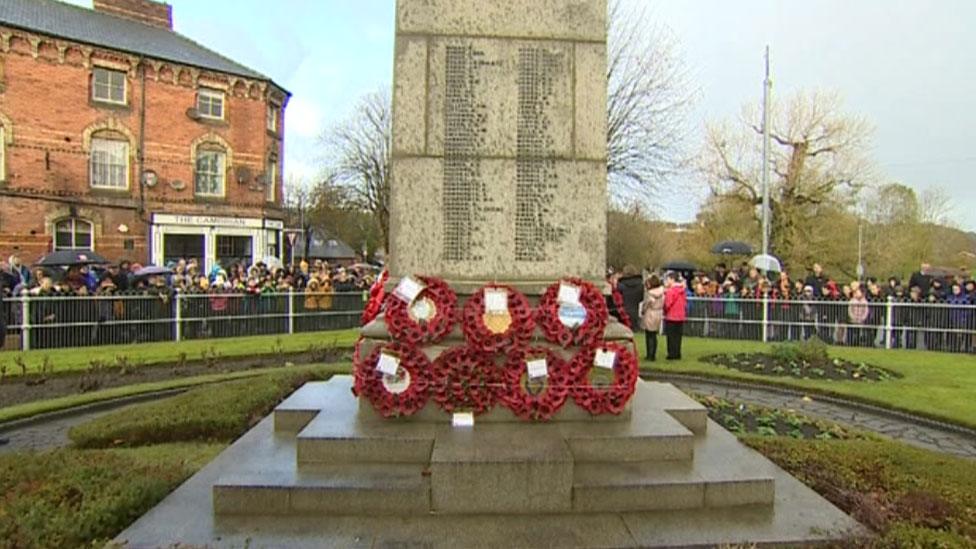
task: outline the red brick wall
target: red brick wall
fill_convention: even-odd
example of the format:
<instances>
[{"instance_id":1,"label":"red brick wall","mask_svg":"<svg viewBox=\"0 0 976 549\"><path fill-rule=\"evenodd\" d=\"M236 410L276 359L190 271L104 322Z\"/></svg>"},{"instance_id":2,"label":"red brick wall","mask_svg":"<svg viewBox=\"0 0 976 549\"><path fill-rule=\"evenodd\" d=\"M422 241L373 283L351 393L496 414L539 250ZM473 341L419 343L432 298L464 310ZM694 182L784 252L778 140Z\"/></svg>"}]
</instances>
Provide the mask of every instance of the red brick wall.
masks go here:
<instances>
[{"instance_id":1,"label":"red brick wall","mask_svg":"<svg viewBox=\"0 0 976 549\"><path fill-rule=\"evenodd\" d=\"M146 188L144 208L140 213L139 173L136 153L140 129L141 78L137 70L127 71L127 107L109 107L92 102L89 87L91 68L86 66L86 53L81 46L63 42L60 53L56 43L43 38L36 46L16 30L6 52L0 51L0 121L9 120L14 141L6 146L6 179L0 183L0 259L18 247L26 260L32 261L51 247L51 219L74 205L101 219L95 250L116 260L122 256L145 262L147 222L152 213L205 213L209 215L280 218L280 187L276 193L277 204L265 203L265 189L254 179L239 185L234 168L247 166L254 177L264 172L269 153L282 157L282 140L266 131L267 83L199 71L186 67L149 60L146 72L145 169L157 172L160 181L154 188ZM110 191L90 189L88 155L84 147L85 130L96 124L108 125L131 136L128 191ZM227 173L224 199L206 199L194 197L191 143L208 134L218 135L230 146L233 166ZM186 110L196 105L197 76L200 84L219 82L228 88L225 94L225 121L216 122L195 121L187 116ZM126 68L138 60L98 49L90 59L96 64L107 61ZM123 250L124 240L132 238L135 251ZM185 184L182 190L172 188L175 180ZM127 225L128 233L118 232L119 225ZM282 180L279 161L278 187Z\"/></svg>"}]
</instances>

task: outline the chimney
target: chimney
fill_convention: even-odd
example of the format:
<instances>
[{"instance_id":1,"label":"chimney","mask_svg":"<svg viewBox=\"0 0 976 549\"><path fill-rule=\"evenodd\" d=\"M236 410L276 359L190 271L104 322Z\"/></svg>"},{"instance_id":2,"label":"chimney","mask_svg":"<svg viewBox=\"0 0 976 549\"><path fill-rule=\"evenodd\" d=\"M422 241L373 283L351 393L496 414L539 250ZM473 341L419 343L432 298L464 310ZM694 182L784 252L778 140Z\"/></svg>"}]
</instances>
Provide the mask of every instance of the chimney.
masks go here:
<instances>
[{"instance_id":1,"label":"chimney","mask_svg":"<svg viewBox=\"0 0 976 549\"><path fill-rule=\"evenodd\" d=\"M96 11L141 22L149 25L172 30L172 7L168 4L151 0L93 0L93 6Z\"/></svg>"}]
</instances>

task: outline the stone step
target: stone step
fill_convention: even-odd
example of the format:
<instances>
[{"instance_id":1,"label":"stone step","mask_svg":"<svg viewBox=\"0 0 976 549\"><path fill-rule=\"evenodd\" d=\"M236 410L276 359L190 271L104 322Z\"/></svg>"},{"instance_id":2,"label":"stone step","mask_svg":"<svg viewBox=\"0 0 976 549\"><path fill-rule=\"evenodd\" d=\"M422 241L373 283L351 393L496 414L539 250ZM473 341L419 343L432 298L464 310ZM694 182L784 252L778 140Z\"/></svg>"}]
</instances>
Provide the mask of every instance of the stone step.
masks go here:
<instances>
[{"instance_id":1,"label":"stone step","mask_svg":"<svg viewBox=\"0 0 976 549\"><path fill-rule=\"evenodd\" d=\"M574 473L573 500L573 510L578 512L651 511L772 504L773 498L773 477L761 475L743 476L730 476L726 478L708 478L698 472L693 464L680 462L654 462L632 463L577 464Z\"/></svg>"},{"instance_id":2,"label":"stone step","mask_svg":"<svg viewBox=\"0 0 976 549\"><path fill-rule=\"evenodd\" d=\"M695 435L667 413L645 407L635 409L632 420L624 423L561 423L556 425L566 440L577 463L596 462L614 462L691 460L694 456Z\"/></svg>"},{"instance_id":3,"label":"stone step","mask_svg":"<svg viewBox=\"0 0 976 549\"><path fill-rule=\"evenodd\" d=\"M383 422L363 420L356 414L334 416L331 412L318 414L296 437L296 457L298 465L325 463L330 464L355 463L411 463L425 465L429 463L434 441L435 426L430 424ZM352 401L351 394L348 399Z\"/></svg>"},{"instance_id":4,"label":"stone step","mask_svg":"<svg viewBox=\"0 0 976 549\"><path fill-rule=\"evenodd\" d=\"M671 384L641 380L638 384L638 388L631 402L635 410L645 411L652 410L663 410L696 435L700 435L706 432L708 421L707 409L701 404Z\"/></svg>"},{"instance_id":5,"label":"stone step","mask_svg":"<svg viewBox=\"0 0 976 549\"><path fill-rule=\"evenodd\" d=\"M569 512L571 508L574 459L565 440L557 428L551 425L534 425L535 429L528 429L516 424L504 425L483 425L470 429L457 430L445 428L438 433L431 460L431 507L434 512L444 514L507 514Z\"/></svg>"},{"instance_id":6,"label":"stone step","mask_svg":"<svg viewBox=\"0 0 976 549\"><path fill-rule=\"evenodd\" d=\"M430 504L430 484L422 466L397 464L360 464L358 465L320 466L270 472L266 471L221 477L213 486L214 512L218 515L297 515L305 514L328 515L410 515L428 513Z\"/></svg>"}]
</instances>

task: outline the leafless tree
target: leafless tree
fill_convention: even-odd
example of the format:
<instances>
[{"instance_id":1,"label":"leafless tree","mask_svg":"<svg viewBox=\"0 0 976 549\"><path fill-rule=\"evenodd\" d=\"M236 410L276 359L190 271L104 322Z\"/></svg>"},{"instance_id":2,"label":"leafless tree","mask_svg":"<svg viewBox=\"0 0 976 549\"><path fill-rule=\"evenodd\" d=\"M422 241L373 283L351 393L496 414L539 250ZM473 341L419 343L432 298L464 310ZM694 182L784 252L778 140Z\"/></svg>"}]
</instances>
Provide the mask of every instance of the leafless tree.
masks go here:
<instances>
[{"instance_id":1,"label":"leafless tree","mask_svg":"<svg viewBox=\"0 0 976 549\"><path fill-rule=\"evenodd\" d=\"M687 143L689 111L697 95L679 48L679 41L667 26L653 19L647 2L628 2L624 0L611 0L608 18L608 168L611 194L618 199L647 198L688 165Z\"/></svg>"},{"instance_id":2,"label":"leafless tree","mask_svg":"<svg viewBox=\"0 0 976 549\"><path fill-rule=\"evenodd\" d=\"M390 98L387 93L373 92L362 97L350 117L341 123L327 130L322 139L326 154L327 177L331 183L348 189L350 197L364 209L375 216L380 228L384 249L389 249L389 206L390 184L391 118Z\"/></svg>"},{"instance_id":3,"label":"leafless tree","mask_svg":"<svg viewBox=\"0 0 976 549\"><path fill-rule=\"evenodd\" d=\"M771 241L774 252L786 257L795 257L800 235L809 229L821 205L854 204L854 196L861 188L873 182L874 170L869 160L871 128L864 118L843 112L841 99L836 93L798 93L784 102L774 102L770 113L771 143L769 162L770 166ZM762 128L760 110L755 107L745 107L738 123L734 125L724 122L708 126L701 167L712 196L741 201L755 212L755 222L759 223L759 206L762 202L761 173Z\"/></svg>"}]
</instances>

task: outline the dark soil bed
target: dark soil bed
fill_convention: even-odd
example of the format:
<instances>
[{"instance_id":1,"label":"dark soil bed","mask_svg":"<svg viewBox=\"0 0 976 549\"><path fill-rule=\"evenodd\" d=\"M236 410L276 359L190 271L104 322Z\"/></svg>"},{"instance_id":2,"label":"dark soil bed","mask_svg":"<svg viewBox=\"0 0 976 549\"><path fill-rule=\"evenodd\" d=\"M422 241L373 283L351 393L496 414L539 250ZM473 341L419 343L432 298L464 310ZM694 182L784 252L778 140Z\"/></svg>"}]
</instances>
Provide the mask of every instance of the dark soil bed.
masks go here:
<instances>
[{"instance_id":1,"label":"dark soil bed","mask_svg":"<svg viewBox=\"0 0 976 549\"><path fill-rule=\"evenodd\" d=\"M740 353L738 354L722 354L703 357L701 361L753 374L794 378L870 382L877 382L900 378L900 374L879 367L836 358L813 362L805 359L784 360L771 354L761 353Z\"/></svg>"},{"instance_id":2,"label":"dark soil bed","mask_svg":"<svg viewBox=\"0 0 976 549\"><path fill-rule=\"evenodd\" d=\"M814 419L789 410L780 410L739 403L710 395L694 397L707 408L709 417L731 432L738 435L753 434L764 436L783 436L798 439L815 439L824 440L864 438L864 435L831 422Z\"/></svg>"},{"instance_id":3,"label":"dark soil bed","mask_svg":"<svg viewBox=\"0 0 976 549\"><path fill-rule=\"evenodd\" d=\"M284 366L291 364L332 364L351 360L351 349L322 347L294 353L274 353L241 357L222 357L212 350L198 357L183 357L177 362L143 365L129 362L126 357L120 356L112 363L93 362L86 370L60 373L54 375L34 374L6 378L0 385L0 407L4 407L123 386L157 382L205 375L237 372L255 369Z\"/></svg>"}]
</instances>

